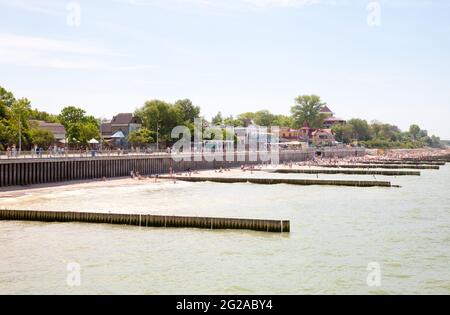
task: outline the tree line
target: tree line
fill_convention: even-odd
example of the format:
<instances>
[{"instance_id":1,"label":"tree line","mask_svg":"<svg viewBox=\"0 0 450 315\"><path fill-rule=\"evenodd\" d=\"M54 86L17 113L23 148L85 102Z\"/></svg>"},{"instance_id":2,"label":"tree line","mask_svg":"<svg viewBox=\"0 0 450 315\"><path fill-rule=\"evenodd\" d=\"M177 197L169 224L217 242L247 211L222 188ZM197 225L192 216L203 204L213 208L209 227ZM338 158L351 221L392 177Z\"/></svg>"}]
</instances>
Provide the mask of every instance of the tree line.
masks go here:
<instances>
[{"instance_id":1,"label":"tree line","mask_svg":"<svg viewBox=\"0 0 450 315\"><path fill-rule=\"evenodd\" d=\"M23 149L30 149L33 145L44 146L52 145L55 141L53 133L41 129L29 121L38 120L53 123L61 123L66 129L68 143L74 146L86 146L91 138L100 139L101 135L101 120L87 114L85 110L74 106L65 106L57 116L32 108L29 100L25 98L18 99L10 92L0 86L0 150L5 150L7 146L17 145L21 141ZM144 146L157 141L168 143L172 143L171 134L173 128L180 125L187 126L193 134L195 118L201 118L201 108L195 105L188 99L184 99L171 103L155 99L146 102L133 113L142 120L142 128L129 134L128 140L129 144L137 146ZM356 142L371 148L383 147L388 148L417 148L425 146L438 147L442 145L438 136L429 136L427 131L413 124L408 131L402 131L396 126L375 121L369 123L364 119L352 118L345 124L338 124L332 127L337 141L348 144ZM302 95L297 97L289 115L274 114L267 110L262 110L254 112L245 112L238 115L223 117L221 111L211 119L211 124L219 126L246 126L251 122L261 126L273 126L286 127L298 129L307 124L312 128L321 128L327 115L321 114L321 110L326 104L318 95Z\"/></svg>"},{"instance_id":2,"label":"tree line","mask_svg":"<svg viewBox=\"0 0 450 315\"><path fill-rule=\"evenodd\" d=\"M0 86L0 150L4 150L8 147L16 146L18 149L19 143L24 150L30 149L35 145L46 148L48 146L55 144L54 134L47 130L40 129L38 124L33 121L43 121L49 123L60 123L66 128L67 140L70 144L79 145L87 145L89 140L98 137L100 132L100 124L99 120L92 116L86 114L85 110L72 106L68 106L64 108L59 115L50 114L31 107L31 102L25 98L16 98L13 94Z\"/></svg>"}]
</instances>

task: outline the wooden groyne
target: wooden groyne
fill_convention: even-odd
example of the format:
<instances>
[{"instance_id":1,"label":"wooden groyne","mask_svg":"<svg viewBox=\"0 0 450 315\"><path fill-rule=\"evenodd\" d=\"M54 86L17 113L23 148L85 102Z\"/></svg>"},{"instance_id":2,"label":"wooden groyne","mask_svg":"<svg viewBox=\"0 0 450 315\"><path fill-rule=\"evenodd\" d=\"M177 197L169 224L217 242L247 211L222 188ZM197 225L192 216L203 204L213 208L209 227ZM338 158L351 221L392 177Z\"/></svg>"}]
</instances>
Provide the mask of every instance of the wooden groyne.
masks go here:
<instances>
[{"instance_id":1,"label":"wooden groyne","mask_svg":"<svg viewBox=\"0 0 450 315\"><path fill-rule=\"evenodd\" d=\"M442 156L432 156L428 157L412 158L402 158L403 161L424 162L424 161L433 162L446 162L446 163L450 162L450 155L444 155Z\"/></svg>"},{"instance_id":2,"label":"wooden groyne","mask_svg":"<svg viewBox=\"0 0 450 315\"><path fill-rule=\"evenodd\" d=\"M195 228L215 230L222 229L229 229L250 230L266 232L290 233L290 220L271 220L249 219L223 218L201 217L168 216L160 215L130 214L95 213L77 212L30 211L31 210L0 210L0 220L23 221L58 222L75 222L105 224L130 225L144 227L184 228Z\"/></svg>"},{"instance_id":3,"label":"wooden groyne","mask_svg":"<svg viewBox=\"0 0 450 315\"><path fill-rule=\"evenodd\" d=\"M334 174L355 175L370 175L393 176L419 176L422 174L418 171L408 171L386 170L361 170L339 169L278 169L274 170L265 170L263 171L271 172L289 174L289 173L300 174Z\"/></svg>"},{"instance_id":4,"label":"wooden groyne","mask_svg":"<svg viewBox=\"0 0 450 315\"><path fill-rule=\"evenodd\" d=\"M369 181L335 180L325 180L303 179L288 179L266 178L259 178L215 177L183 176L177 176L173 177L165 176L162 178L170 179L174 179L182 181L195 182L204 182L227 183L247 183L267 185L283 184L307 186L316 185L342 186L361 187L393 187L390 182L384 181Z\"/></svg>"},{"instance_id":5,"label":"wooden groyne","mask_svg":"<svg viewBox=\"0 0 450 315\"><path fill-rule=\"evenodd\" d=\"M254 159L249 152L236 152L230 161L225 154L222 160L212 159L207 155L188 155L188 158L182 161L175 161L170 154L160 155L104 156L88 157L73 157L13 159L0 159L0 187L15 186L21 186L72 181L100 179L104 178L127 177L134 170L145 176L160 174L167 174L171 168L175 172L182 172L188 169L195 170L205 170L238 167L242 165L255 165L263 163L260 156ZM310 160L319 153L325 157L356 157L365 155L365 151L360 149L343 149L318 151L310 149L307 150L285 151L279 151L279 162L298 162Z\"/></svg>"},{"instance_id":6,"label":"wooden groyne","mask_svg":"<svg viewBox=\"0 0 450 315\"><path fill-rule=\"evenodd\" d=\"M416 161L370 161L358 161L355 163L360 164L372 164L379 165L377 164L386 165L432 165L443 166L447 163L444 162Z\"/></svg>"},{"instance_id":7,"label":"wooden groyne","mask_svg":"<svg viewBox=\"0 0 450 315\"><path fill-rule=\"evenodd\" d=\"M315 165L319 167L334 168L352 168L359 169L357 168L370 169L375 169L373 168L380 169L412 169L433 170L439 170L440 168L439 166L429 165L394 165L378 164L380 165L372 164L359 164L349 165L345 164L333 165L324 164L322 165Z\"/></svg>"}]
</instances>

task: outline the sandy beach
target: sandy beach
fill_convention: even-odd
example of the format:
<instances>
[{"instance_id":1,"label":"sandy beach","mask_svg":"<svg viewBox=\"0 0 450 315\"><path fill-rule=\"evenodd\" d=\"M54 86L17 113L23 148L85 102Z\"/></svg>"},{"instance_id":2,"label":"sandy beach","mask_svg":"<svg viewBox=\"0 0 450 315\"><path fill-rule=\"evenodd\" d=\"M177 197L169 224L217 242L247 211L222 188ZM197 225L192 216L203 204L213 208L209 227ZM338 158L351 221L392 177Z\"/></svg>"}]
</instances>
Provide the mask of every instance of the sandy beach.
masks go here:
<instances>
[{"instance_id":1,"label":"sandy beach","mask_svg":"<svg viewBox=\"0 0 450 315\"><path fill-rule=\"evenodd\" d=\"M319 165L336 165L336 166L369 161L381 161L389 159L400 159L434 157L445 156L450 154L450 149L443 150L423 149L418 150L393 150L387 151L385 155L367 155L363 157L339 158L318 158L308 161L292 163L285 163L277 165L256 165L254 166L244 165L240 168L208 170L187 172L179 172L172 174L176 177L192 176L205 177L241 177L246 176L250 177L256 173L268 172L278 169L325 169ZM158 183L173 182L173 179L167 178L170 174L165 174L157 179L153 176L143 176L133 179L129 177L116 178L66 182L51 184L43 184L17 187L7 187L0 189L0 201L14 198L25 197L31 195L35 196L52 192L62 192L80 189L89 189L115 187L121 187L157 185Z\"/></svg>"}]
</instances>

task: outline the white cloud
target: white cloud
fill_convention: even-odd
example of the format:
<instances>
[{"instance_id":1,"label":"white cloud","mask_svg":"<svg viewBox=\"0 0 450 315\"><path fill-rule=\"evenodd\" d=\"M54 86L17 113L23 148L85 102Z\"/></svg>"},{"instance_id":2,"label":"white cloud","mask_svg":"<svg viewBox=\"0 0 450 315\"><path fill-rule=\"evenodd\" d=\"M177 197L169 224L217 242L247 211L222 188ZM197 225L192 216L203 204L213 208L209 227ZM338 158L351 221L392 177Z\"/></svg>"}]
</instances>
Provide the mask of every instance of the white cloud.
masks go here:
<instances>
[{"instance_id":1,"label":"white cloud","mask_svg":"<svg viewBox=\"0 0 450 315\"><path fill-rule=\"evenodd\" d=\"M83 44L67 41L55 39L51 39L40 37L34 37L11 34L0 34L0 47L7 48L13 48L31 51L40 51L66 53L79 54L102 55L111 55L109 56L117 55L103 48L89 44Z\"/></svg>"},{"instance_id":2,"label":"white cloud","mask_svg":"<svg viewBox=\"0 0 450 315\"><path fill-rule=\"evenodd\" d=\"M80 43L56 39L52 39L40 37L34 37L11 34L0 34L0 63L9 65L74 70L99 70L122 71L135 71L153 69L153 65L127 65L116 66L121 61L115 59L125 57L125 56L96 45L84 43Z\"/></svg>"},{"instance_id":3,"label":"white cloud","mask_svg":"<svg viewBox=\"0 0 450 315\"><path fill-rule=\"evenodd\" d=\"M191 6L203 8L224 9L252 9L275 8L296 8L308 5L316 4L321 2L321 0L115 0L117 1L139 6L152 5L163 7L176 8L178 7Z\"/></svg>"},{"instance_id":4,"label":"white cloud","mask_svg":"<svg viewBox=\"0 0 450 315\"><path fill-rule=\"evenodd\" d=\"M33 0L13 0L15 1L7 0L0 0L0 6L6 6L14 8L31 12L41 13L43 14L62 17L66 15L65 8L65 2L52 0L37 1Z\"/></svg>"}]
</instances>

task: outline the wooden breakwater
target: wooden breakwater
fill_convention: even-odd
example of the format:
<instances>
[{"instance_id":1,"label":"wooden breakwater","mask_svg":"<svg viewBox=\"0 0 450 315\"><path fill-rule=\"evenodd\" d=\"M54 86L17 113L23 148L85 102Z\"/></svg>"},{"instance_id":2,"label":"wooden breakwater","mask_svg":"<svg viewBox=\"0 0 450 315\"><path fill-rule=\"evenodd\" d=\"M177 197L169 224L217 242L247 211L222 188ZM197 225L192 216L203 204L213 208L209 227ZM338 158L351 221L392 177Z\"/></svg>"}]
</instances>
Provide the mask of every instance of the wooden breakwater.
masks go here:
<instances>
[{"instance_id":1,"label":"wooden breakwater","mask_svg":"<svg viewBox=\"0 0 450 315\"><path fill-rule=\"evenodd\" d=\"M289 174L289 173L300 174L333 174L356 175L372 175L393 176L419 176L422 174L418 171L409 171L387 170L364 170L356 169L358 170L342 169L278 169L274 170L265 170L263 171L271 172Z\"/></svg>"},{"instance_id":2,"label":"wooden breakwater","mask_svg":"<svg viewBox=\"0 0 450 315\"><path fill-rule=\"evenodd\" d=\"M90 213L84 212L67 212L45 211L17 210L0 210L0 220L23 221L58 222L73 222L122 225L130 225L144 227L185 228L195 228L215 230L220 229L231 229L250 230L267 232L290 233L290 220L271 220L249 219L225 218L199 217L173 216L137 214Z\"/></svg>"},{"instance_id":3,"label":"wooden breakwater","mask_svg":"<svg viewBox=\"0 0 450 315\"><path fill-rule=\"evenodd\" d=\"M344 180L326 180L304 179L290 179L268 178L250 178L228 177L210 177L188 176L164 176L165 179L172 179L191 182L204 182L227 183L247 183L267 185L283 184L307 186L316 185L341 186L360 187L393 187L390 182L384 181L366 181Z\"/></svg>"},{"instance_id":4,"label":"wooden breakwater","mask_svg":"<svg viewBox=\"0 0 450 315\"><path fill-rule=\"evenodd\" d=\"M170 154L162 155L105 156L75 158L75 157L66 158L0 159L0 187L52 183L80 180L87 180L130 176L132 170L138 171L142 175L168 174L170 168L175 172L182 172L188 169L195 170L203 170L224 168L239 167L244 164L253 165L264 163L258 155L255 160L249 152L236 152L230 162L228 156L224 155L222 160L212 159L206 154L202 155L197 159L197 155L189 155L190 159L186 159L182 161L176 161ZM284 151L279 151L279 163L308 161L318 154L325 157L340 157L361 156L365 155L365 151L360 149L341 149L320 151L309 149L308 150Z\"/></svg>"},{"instance_id":5,"label":"wooden breakwater","mask_svg":"<svg viewBox=\"0 0 450 315\"><path fill-rule=\"evenodd\" d=\"M404 159L404 161L415 162L439 162L450 163L450 158L430 158L428 159Z\"/></svg>"},{"instance_id":6,"label":"wooden breakwater","mask_svg":"<svg viewBox=\"0 0 450 315\"><path fill-rule=\"evenodd\" d=\"M352 168L356 169L360 168L367 169L374 169L372 168L381 169L412 169L433 170L439 170L440 168L439 166L429 165L390 165L382 164L378 165L372 164L357 164L351 165L343 164L335 165L322 164L318 165L315 165L319 167L334 168Z\"/></svg>"},{"instance_id":7,"label":"wooden breakwater","mask_svg":"<svg viewBox=\"0 0 450 315\"><path fill-rule=\"evenodd\" d=\"M372 164L379 165L377 164L388 165L432 165L443 166L447 163L443 162L423 161L416 161L418 162L412 161L394 161L388 160L390 161L386 161L382 160L384 161L358 161L355 163L360 164Z\"/></svg>"}]
</instances>

